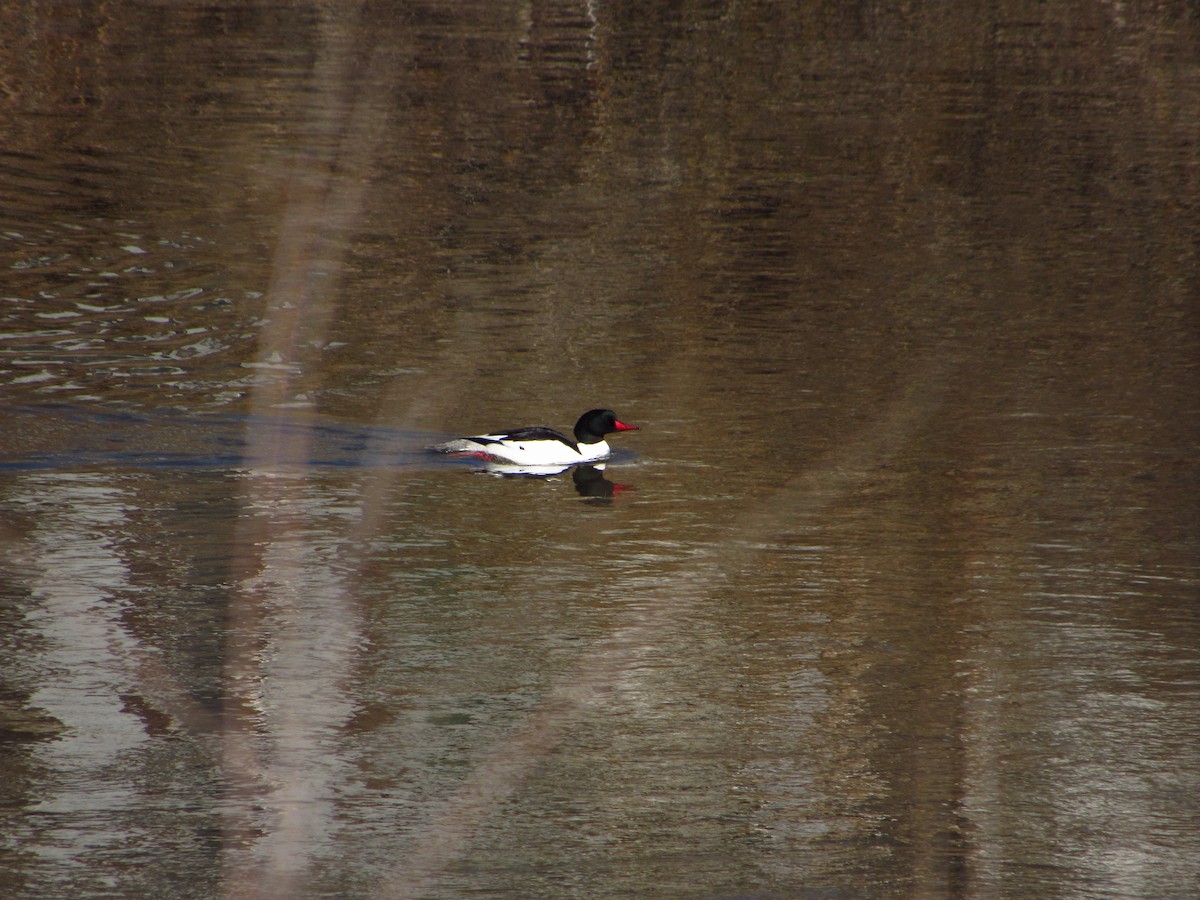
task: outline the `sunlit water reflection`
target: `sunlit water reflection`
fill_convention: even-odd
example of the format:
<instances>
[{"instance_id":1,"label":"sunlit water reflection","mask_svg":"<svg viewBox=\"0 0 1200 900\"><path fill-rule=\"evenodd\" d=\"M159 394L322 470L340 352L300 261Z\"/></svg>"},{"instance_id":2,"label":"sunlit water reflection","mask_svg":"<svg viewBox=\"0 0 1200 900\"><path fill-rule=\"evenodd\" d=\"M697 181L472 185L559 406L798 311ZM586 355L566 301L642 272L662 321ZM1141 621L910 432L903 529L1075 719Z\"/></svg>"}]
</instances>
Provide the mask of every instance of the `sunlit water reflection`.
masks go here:
<instances>
[{"instance_id":1,"label":"sunlit water reflection","mask_svg":"<svg viewBox=\"0 0 1200 900\"><path fill-rule=\"evenodd\" d=\"M773 6L466 3L337 11L298 6L56 10L19 4L6 13L0 200L0 728L6 820L0 892L8 896L1192 896L1200 879L1200 651L1195 300L1197 29L1182 9L1042 6L971 12ZM597 404L643 425L604 467L533 478L429 456L422 448L450 435L540 422L561 428Z\"/></svg>"}]
</instances>

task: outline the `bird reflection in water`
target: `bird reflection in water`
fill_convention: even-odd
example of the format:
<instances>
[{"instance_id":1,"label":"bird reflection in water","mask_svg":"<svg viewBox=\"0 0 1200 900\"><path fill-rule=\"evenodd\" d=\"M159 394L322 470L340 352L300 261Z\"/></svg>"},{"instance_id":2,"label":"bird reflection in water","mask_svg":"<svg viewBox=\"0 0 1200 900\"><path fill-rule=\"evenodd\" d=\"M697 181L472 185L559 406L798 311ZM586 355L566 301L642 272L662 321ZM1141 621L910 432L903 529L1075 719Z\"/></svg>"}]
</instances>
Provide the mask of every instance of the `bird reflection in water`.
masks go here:
<instances>
[{"instance_id":1,"label":"bird reflection in water","mask_svg":"<svg viewBox=\"0 0 1200 900\"><path fill-rule=\"evenodd\" d=\"M633 486L611 481L604 476L604 465L578 465L572 471L572 477L577 492L582 496L591 500L607 501L624 492L633 491Z\"/></svg>"},{"instance_id":2,"label":"bird reflection in water","mask_svg":"<svg viewBox=\"0 0 1200 900\"><path fill-rule=\"evenodd\" d=\"M475 469L480 472L500 477L520 477L543 478L564 473L570 470L573 483L579 495L590 500L609 500L624 492L634 490L631 485L614 482L605 477L605 464L587 465L524 466L493 461L484 461Z\"/></svg>"}]
</instances>

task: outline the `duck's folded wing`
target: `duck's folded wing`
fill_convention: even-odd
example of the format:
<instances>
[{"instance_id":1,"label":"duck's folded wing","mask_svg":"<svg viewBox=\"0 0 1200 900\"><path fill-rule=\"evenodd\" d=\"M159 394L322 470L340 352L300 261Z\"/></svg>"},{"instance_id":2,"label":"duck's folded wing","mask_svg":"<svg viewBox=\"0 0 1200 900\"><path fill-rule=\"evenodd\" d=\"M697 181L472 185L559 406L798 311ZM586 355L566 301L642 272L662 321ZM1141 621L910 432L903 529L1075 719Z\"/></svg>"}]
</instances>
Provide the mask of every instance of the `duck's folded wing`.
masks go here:
<instances>
[{"instance_id":1,"label":"duck's folded wing","mask_svg":"<svg viewBox=\"0 0 1200 900\"><path fill-rule=\"evenodd\" d=\"M532 426L499 433L471 437L471 440L481 443L552 441L557 441L578 452L578 447L577 443L559 432L544 426Z\"/></svg>"}]
</instances>

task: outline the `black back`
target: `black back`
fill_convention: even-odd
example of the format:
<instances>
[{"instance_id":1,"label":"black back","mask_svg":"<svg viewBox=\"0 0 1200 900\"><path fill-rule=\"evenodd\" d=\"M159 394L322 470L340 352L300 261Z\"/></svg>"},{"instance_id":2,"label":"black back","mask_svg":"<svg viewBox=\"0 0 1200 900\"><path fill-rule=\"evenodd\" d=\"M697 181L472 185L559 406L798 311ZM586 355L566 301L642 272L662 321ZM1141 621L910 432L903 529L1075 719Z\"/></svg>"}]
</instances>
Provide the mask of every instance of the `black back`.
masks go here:
<instances>
[{"instance_id":1,"label":"black back","mask_svg":"<svg viewBox=\"0 0 1200 900\"><path fill-rule=\"evenodd\" d=\"M557 431L545 426L532 426L511 430L497 434L494 440L488 440L486 436L470 438L478 443L497 443L501 440L526 441L552 440L561 442L574 450L578 450L576 443Z\"/></svg>"}]
</instances>

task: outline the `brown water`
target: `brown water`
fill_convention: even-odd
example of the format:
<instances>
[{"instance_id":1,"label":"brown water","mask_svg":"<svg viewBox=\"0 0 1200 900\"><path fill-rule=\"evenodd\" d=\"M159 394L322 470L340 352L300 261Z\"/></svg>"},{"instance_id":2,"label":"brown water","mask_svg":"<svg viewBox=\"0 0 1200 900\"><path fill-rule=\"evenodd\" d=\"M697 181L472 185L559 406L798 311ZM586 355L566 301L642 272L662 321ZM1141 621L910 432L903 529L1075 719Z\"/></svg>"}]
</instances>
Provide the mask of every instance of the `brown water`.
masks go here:
<instances>
[{"instance_id":1,"label":"brown water","mask_svg":"<svg viewBox=\"0 0 1200 900\"><path fill-rule=\"evenodd\" d=\"M18 897L864 897L1189 897L1200 893L1200 306L1196 236L1200 227L1200 20L1186 2L994 5L489 3L115 5L11 3L0 10L0 797L0 894ZM424 459L418 448L445 435L542 421L564 427L595 404L641 425L598 481L489 477Z\"/></svg>"}]
</instances>

